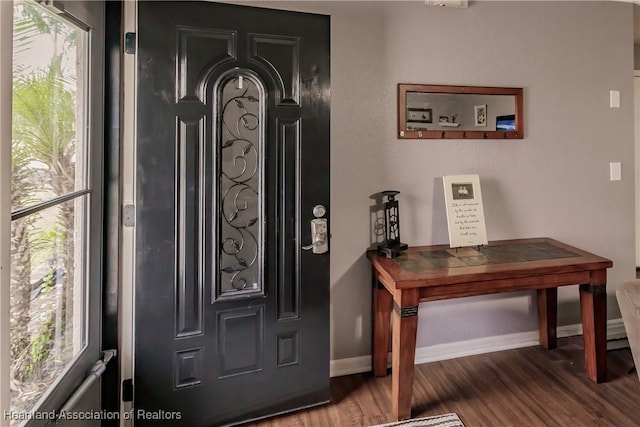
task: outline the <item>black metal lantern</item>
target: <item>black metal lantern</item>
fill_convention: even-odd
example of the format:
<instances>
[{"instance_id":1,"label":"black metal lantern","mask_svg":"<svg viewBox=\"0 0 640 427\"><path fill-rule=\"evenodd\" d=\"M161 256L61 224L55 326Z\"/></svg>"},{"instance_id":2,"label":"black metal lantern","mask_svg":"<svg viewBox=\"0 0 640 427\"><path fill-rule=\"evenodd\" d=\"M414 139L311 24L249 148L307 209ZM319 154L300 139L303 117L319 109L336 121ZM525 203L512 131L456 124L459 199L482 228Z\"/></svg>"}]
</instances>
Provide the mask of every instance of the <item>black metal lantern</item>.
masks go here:
<instances>
[{"instance_id":1,"label":"black metal lantern","mask_svg":"<svg viewBox=\"0 0 640 427\"><path fill-rule=\"evenodd\" d=\"M397 257L402 252L408 248L408 245L400 241L400 227L398 201L397 202L396 197L400 191L388 190L381 193L387 197L387 200L384 204L385 239L378 247L378 251L389 258Z\"/></svg>"}]
</instances>

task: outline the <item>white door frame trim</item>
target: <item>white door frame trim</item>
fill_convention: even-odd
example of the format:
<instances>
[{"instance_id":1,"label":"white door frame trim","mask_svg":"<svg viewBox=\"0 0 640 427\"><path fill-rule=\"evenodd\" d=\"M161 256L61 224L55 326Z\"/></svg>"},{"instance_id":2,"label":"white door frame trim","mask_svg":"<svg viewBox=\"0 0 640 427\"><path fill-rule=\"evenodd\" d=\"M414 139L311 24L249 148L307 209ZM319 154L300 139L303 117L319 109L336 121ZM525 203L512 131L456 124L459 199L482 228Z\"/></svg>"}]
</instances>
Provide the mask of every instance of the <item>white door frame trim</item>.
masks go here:
<instances>
[{"instance_id":1,"label":"white door frame trim","mask_svg":"<svg viewBox=\"0 0 640 427\"><path fill-rule=\"evenodd\" d=\"M119 355L121 380L134 378L135 319L134 315L135 305L135 227L122 227L120 255L120 278L119 323ZM123 206L131 204L135 206L136 202L135 188L136 184L136 171L137 87L136 54L124 54L123 59L122 77L123 87L123 132L121 148L122 200ZM123 4L123 32L137 32L137 0L125 0ZM133 402L121 402L120 407L121 414L133 410ZM120 427L129 427L133 425L133 421L121 418Z\"/></svg>"}]
</instances>

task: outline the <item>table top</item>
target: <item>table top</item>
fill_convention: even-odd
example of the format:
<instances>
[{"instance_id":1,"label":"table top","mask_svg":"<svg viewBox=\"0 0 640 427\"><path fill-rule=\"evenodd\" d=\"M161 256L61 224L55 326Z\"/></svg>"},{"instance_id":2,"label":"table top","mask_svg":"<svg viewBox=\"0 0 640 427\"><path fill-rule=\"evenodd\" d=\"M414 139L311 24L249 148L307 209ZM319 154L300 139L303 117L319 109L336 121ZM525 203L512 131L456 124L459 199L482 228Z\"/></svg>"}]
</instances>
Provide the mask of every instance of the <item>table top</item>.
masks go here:
<instances>
[{"instance_id":1,"label":"table top","mask_svg":"<svg viewBox=\"0 0 640 427\"><path fill-rule=\"evenodd\" d=\"M494 241L485 246L453 249L446 245L411 247L396 258L388 258L374 250L367 251L367 256L377 271L384 275L393 282L428 282L419 285L437 285L441 279L442 283L451 283L452 279L457 280L477 280L482 275L489 275L494 278L536 274L543 274L605 269L613 266L612 261L549 238L536 238L534 239L525 239Z\"/></svg>"}]
</instances>

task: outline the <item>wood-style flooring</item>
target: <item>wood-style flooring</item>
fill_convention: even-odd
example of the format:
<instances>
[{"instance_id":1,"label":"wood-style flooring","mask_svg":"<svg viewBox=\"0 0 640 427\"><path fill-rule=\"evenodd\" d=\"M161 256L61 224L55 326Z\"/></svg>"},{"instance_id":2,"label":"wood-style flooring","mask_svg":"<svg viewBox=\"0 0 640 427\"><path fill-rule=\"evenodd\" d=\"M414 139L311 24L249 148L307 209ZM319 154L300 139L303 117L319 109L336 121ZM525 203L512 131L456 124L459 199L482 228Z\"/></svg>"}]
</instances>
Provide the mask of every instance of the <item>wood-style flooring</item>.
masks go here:
<instances>
[{"instance_id":1,"label":"wood-style flooring","mask_svg":"<svg viewBox=\"0 0 640 427\"><path fill-rule=\"evenodd\" d=\"M633 364L630 350L626 348L607 351L608 382L594 385L586 376L584 371L582 337L558 339L558 348L549 352L537 346L424 364L416 366L413 391L412 418L456 412L467 427L489 426L493 427L556 426L585 427L602 426L623 427L640 426L640 384L637 373L628 373ZM255 427L324 426L368 426L394 421L390 412L391 376L376 378L369 373L333 378L331 382L332 404L261 421L250 425Z\"/></svg>"}]
</instances>

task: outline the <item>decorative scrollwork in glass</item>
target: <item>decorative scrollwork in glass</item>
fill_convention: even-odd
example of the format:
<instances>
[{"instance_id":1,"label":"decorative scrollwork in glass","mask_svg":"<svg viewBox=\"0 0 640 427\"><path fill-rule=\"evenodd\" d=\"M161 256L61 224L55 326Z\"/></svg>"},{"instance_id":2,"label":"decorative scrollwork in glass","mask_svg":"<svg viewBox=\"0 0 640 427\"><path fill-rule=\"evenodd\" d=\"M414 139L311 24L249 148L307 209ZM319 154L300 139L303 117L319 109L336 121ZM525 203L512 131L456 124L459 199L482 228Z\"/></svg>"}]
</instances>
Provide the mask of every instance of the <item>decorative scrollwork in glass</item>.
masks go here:
<instances>
[{"instance_id":1,"label":"decorative scrollwork in glass","mask_svg":"<svg viewBox=\"0 0 640 427\"><path fill-rule=\"evenodd\" d=\"M264 206L263 200L264 124L264 88L256 77L251 74L236 70L232 75L227 75L225 81L218 88L218 116L217 125L219 166L218 183L218 262L218 295L230 296L258 293L263 293L263 270L262 266L264 234L263 228Z\"/></svg>"}]
</instances>

